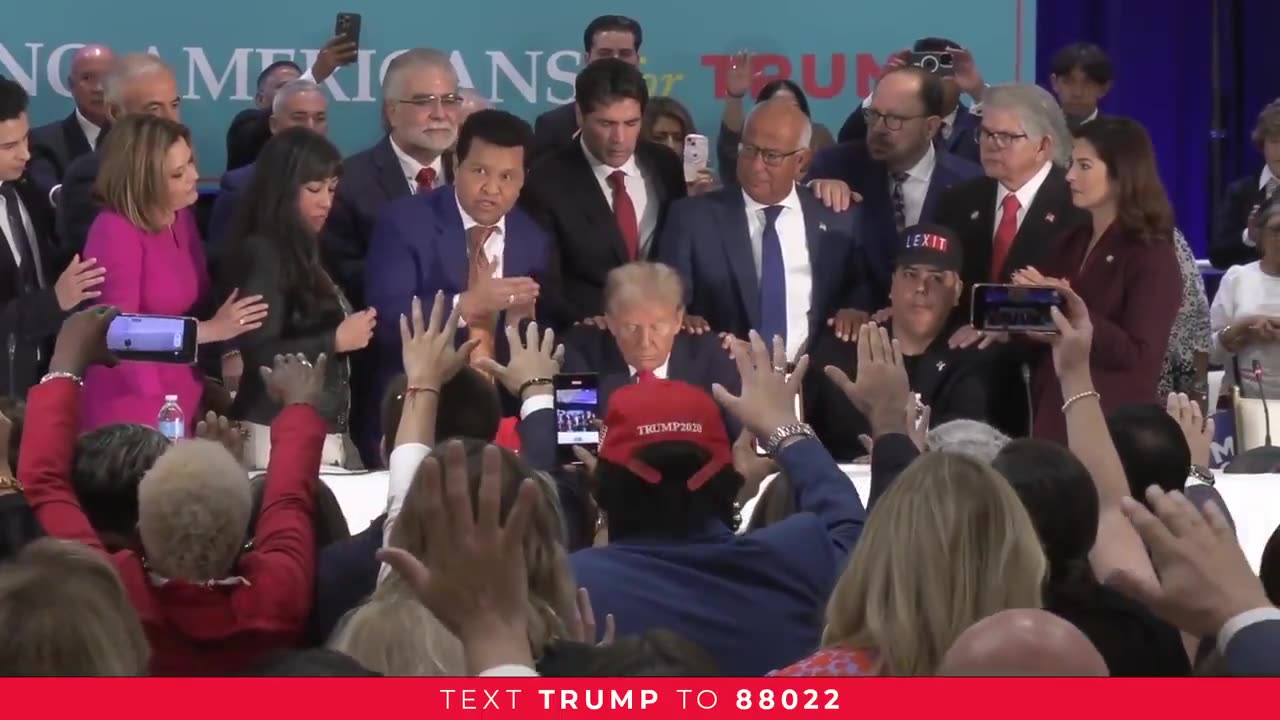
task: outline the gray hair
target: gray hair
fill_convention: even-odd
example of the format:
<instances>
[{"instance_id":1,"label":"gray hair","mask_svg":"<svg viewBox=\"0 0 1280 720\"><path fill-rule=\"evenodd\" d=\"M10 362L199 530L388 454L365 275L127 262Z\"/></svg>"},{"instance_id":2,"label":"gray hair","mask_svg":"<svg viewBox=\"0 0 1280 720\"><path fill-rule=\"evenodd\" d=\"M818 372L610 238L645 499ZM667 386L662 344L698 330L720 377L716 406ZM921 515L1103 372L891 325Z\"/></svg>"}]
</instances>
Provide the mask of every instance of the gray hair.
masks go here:
<instances>
[{"instance_id":1,"label":"gray hair","mask_svg":"<svg viewBox=\"0 0 1280 720\"><path fill-rule=\"evenodd\" d=\"M1010 438L990 425L970 419L957 419L938 425L929 431L927 437L927 448L931 451L943 451L965 455L986 463L991 463L1004 446L1010 442Z\"/></svg>"},{"instance_id":2,"label":"gray hair","mask_svg":"<svg viewBox=\"0 0 1280 720\"><path fill-rule=\"evenodd\" d=\"M271 109L273 114L281 113L289 99L296 95L308 92L315 92L323 94L320 85L309 79L299 78L286 83L277 90L273 100Z\"/></svg>"},{"instance_id":3,"label":"gray hair","mask_svg":"<svg viewBox=\"0 0 1280 720\"><path fill-rule=\"evenodd\" d=\"M1071 151L1071 134L1061 107L1048 91L1036 85L1024 83L1009 83L989 87L984 94L982 104L984 110L998 109L1016 112L1019 116L1024 131L1033 142L1049 136L1053 143L1053 163L1064 168L1069 164Z\"/></svg>"},{"instance_id":4,"label":"gray hair","mask_svg":"<svg viewBox=\"0 0 1280 720\"><path fill-rule=\"evenodd\" d=\"M400 99L400 86L404 75L411 70L433 69L445 69L457 84L457 73L446 53L435 49L417 48L405 51L390 61L383 79L382 90L385 99Z\"/></svg>"},{"instance_id":5,"label":"gray hair","mask_svg":"<svg viewBox=\"0 0 1280 720\"><path fill-rule=\"evenodd\" d=\"M667 301L682 309L684 304L684 287L682 279L674 269L667 265L660 263L637 261L620 266L607 273L604 291L604 305L606 312L613 308L615 301L625 294L629 299L638 297L646 300Z\"/></svg>"},{"instance_id":6,"label":"gray hair","mask_svg":"<svg viewBox=\"0 0 1280 720\"><path fill-rule=\"evenodd\" d=\"M808 149L811 145L813 133L813 125L811 119L805 114L800 137L797 149ZM795 105L795 103L781 98L771 98L755 105L747 115L746 121L749 122L754 114L773 102L786 103L784 104Z\"/></svg>"},{"instance_id":7,"label":"gray hair","mask_svg":"<svg viewBox=\"0 0 1280 720\"><path fill-rule=\"evenodd\" d=\"M159 57L146 53L133 53L121 57L114 63L104 79L104 91L105 101L109 104L119 105L126 86L137 77L158 72L173 74L172 69Z\"/></svg>"}]
</instances>

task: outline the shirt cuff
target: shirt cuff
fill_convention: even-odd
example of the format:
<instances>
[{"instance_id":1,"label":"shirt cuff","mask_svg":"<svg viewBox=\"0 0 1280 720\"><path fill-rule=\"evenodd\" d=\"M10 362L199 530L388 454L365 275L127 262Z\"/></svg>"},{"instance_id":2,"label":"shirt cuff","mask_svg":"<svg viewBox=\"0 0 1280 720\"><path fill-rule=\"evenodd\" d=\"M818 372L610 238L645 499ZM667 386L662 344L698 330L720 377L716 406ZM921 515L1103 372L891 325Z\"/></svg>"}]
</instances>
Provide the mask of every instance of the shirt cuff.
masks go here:
<instances>
[{"instance_id":1,"label":"shirt cuff","mask_svg":"<svg viewBox=\"0 0 1280 720\"><path fill-rule=\"evenodd\" d=\"M55 195L59 192L62 187L62 183L60 183L52 187L49 192L48 199L50 205L55 207L58 205L54 199Z\"/></svg>"},{"instance_id":2,"label":"shirt cuff","mask_svg":"<svg viewBox=\"0 0 1280 720\"><path fill-rule=\"evenodd\" d=\"M490 668L479 673L479 677L541 677L535 669L522 665L508 664Z\"/></svg>"},{"instance_id":3,"label":"shirt cuff","mask_svg":"<svg viewBox=\"0 0 1280 720\"><path fill-rule=\"evenodd\" d=\"M1242 243L1246 246L1251 248L1256 246L1255 242L1254 242L1250 236L1249 230L1247 228L1242 231Z\"/></svg>"},{"instance_id":4,"label":"shirt cuff","mask_svg":"<svg viewBox=\"0 0 1280 720\"><path fill-rule=\"evenodd\" d=\"M1280 610L1275 607L1260 607L1240 613L1227 621L1216 637L1216 644L1220 650L1225 651L1231 640L1238 632L1251 625L1270 620L1280 620Z\"/></svg>"},{"instance_id":5,"label":"shirt cuff","mask_svg":"<svg viewBox=\"0 0 1280 720\"><path fill-rule=\"evenodd\" d=\"M430 449L427 445L419 443L406 443L396 447L391 454L388 465L388 507L383 529L383 547L388 546L390 535L396 519L403 506L405 497L422 462L430 453ZM380 584L391 572L390 567L384 564L379 570L378 581Z\"/></svg>"},{"instance_id":6,"label":"shirt cuff","mask_svg":"<svg viewBox=\"0 0 1280 720\"><path fill-rule=\"evenodd\" d=\"M554 408L554 395L550 394L539 394L526 399L522 404L520 408L520 419L523 420L533 413L542 410L549 410Z\"/></svg>"}]
</instances>

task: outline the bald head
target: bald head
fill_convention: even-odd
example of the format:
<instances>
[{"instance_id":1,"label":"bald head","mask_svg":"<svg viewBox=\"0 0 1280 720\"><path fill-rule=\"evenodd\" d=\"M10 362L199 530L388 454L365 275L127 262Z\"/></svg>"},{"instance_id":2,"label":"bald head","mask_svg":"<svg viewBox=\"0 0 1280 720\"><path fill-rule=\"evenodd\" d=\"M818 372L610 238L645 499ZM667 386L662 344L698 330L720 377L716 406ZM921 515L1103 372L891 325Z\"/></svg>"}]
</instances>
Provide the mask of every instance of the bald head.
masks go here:
<instances>
[{"instance_id":1,"label":"bald head","mask_svg":"<svg viewBox=\"0 0 1280 720\"><path fill-rule=\"evenodd\" d=\"M789 195L807 168L810 158L809 145L812 138L812 125L809 119L794 102L783 98L775 98L755 106L745 122L737 166L737 176L742 189L756 202L766 205L778 204Z\"/></svg>"},{"instance_id":2,"label":"bald head","mask_svg":"<svg viewBox=\"0 0 1280 720\"><path fill-rule=\"evenodd\" d=\"M487 99L479 92L473 88L460 88L458 93L462 98L462 104L459 111L459 126L473 113L480 110L489 109L491 106Z\"/></svg>"},{"instance_id":3,"label":"bald head","mask_svg":"<svg viewBox=\"0 0 1280 720\"><path fill-rule=\"evenodd\" d=\"M91 44L81 48L73 55L68 80L68 87L80 113L92 123L101 127L107 122L104 86L105 78L115 60L115 56L111 49L103 45Z\"/></svg>"},{"instance_id":4,"label":"bald head","mask_svg":"<svg viewBox=\"0 0 1280 720\"><path fill-rule=\"evenodd\" d=\"M1047 611L1035 609L1015 609L996 613L972 625L959 636L943 658L938 674L944 676L1048 677L1053 676L1099 677L1109 676L1107 665L1097 650L1084 634L1072 624Z\"/></svg>"},{"instance_id":5,"label":"bald head","mask_svg":"<svg viewBox=\"0 0 1280 720\"><path fill-rule=\"evenodd\" d=\"M124 55L114 62L105 80L105 96L109 115L113 120L126 114L143 113L180 122L180 100L175 76L169 66L156 56L144 53Z\"/></svg>"}]
</instances>

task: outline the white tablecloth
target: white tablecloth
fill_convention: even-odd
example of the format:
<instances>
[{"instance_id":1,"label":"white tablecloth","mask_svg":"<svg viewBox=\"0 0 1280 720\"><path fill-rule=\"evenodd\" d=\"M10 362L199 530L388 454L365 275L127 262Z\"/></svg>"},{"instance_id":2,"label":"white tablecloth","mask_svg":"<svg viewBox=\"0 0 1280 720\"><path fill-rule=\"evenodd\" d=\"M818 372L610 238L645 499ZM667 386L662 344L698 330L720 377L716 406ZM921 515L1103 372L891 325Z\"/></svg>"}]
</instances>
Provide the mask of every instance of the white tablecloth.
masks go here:
<instances>
[{"instance_id":1,"label":"white tablecloth","mask_svg":"<svg viewBox=\"0 0 1280 720\"><path fill-rule=\"evenodd\" d=\"M1215 486L1225 501L1237 528L1237 535L1253 568L1257 571L1265 545L1280 522L1280 475L1227 475L1215 473L1217 478ZM329 474L327 470L321 477L334 493L354 533L364 530L370 522L386 511L388 479L387 472ZM850 478L864 501L869 495L869 466L843 465L843 469ZM748 519L755 504L754 498L743 507L742 516ZM767 479L761 490L767 486Z\"/></svg>"}]
</instances>

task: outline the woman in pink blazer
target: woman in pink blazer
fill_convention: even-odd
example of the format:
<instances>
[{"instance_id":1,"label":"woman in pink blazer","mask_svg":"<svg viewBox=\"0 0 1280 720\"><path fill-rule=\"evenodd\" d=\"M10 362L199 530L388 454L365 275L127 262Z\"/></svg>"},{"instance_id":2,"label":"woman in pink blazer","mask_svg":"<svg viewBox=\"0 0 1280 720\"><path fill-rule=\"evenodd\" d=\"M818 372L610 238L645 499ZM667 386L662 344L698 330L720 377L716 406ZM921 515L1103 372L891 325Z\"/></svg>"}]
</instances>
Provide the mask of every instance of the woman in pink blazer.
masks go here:
<instances>
[{"instance_id":1,"label":"woman in pink blazer","mask_svg":"<svg viewBox=\"0 0 1280 720\"><path fill-rule=\"evenodd\" d=\"M104 145L95 191L102 210L89 230L84 256L94 257L107 272L98 303L117 307L124 313L201 316L200 307L211 307L213 298L201 242L190 207L195 202L197 174L188 129L172 120L144 115L130 115L113 125ZM81 427L85 431L113 423L133 423L154 426L166 395L176 395L187 419L187 435L202 411L203 376L196 366L125 361L113 368L95 367L86 372ZM198 344L221 343L260 326L268 308L257 297L237 298L235 292L210 319L198 323Z\"/></svg>"}]
</instances>

